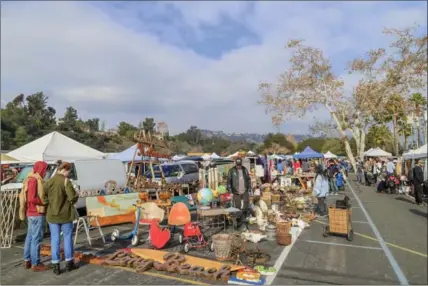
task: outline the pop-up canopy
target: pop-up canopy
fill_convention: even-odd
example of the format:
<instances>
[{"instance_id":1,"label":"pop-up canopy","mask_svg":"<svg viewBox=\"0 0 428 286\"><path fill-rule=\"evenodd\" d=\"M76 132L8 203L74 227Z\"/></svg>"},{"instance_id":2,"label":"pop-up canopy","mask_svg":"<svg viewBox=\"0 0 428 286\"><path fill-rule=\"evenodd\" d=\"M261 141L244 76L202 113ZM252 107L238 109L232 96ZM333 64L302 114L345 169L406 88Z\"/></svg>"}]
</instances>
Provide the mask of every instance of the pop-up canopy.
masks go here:
<instances>
[{"instance_id":1,"label":"pop-up canopy","mask_svg":"<svg viewBox=\"0 0 428 286\"><path fill-rule=\"evenodd\" d=\"M369 150L363 154L366 156L369 157L391 157L392 155L392 154L383 150L379 148L375 148L370 150Z\"/></svg>"},{"instance_id":2,"label":"pop-up canopy","mask_svg":"<svg viewBox=\"0 0 428 286\"><path fill-rule=\"evenodd\" d=\"M87 146L60 133L55 131L48 134L27 144L6 154L21 161L48 161L63 160L67 161L95 159L102 159L106 157L106 154Z\"/></svg>"},{"instance_id":3,"label":"pop-up canopy","mask_svg":"<svg viewBox=\"0 0 428 286\"><path fill-rule=\"evenodd\" d=\"M323 154L320 153L315 151L308 146L303 150L305 151L302 152L294 155L294 158L299 159L303 159L318 158L322 158L324 157Z\"/></svg>"},{"instance_id":4,"label":"pop-up canopy","mask_svg":"<svg viewBox=\"0 0 428 286\"><path fill-rule=\"evenodd\" d=\"M428 157L427 150L427 144L424 145L415 150L411 150L408 152L403 154L404 159L415 159L426 158Z\"/></svg>"},{"instance_id":5,"label":"pop-up canopy","mask_svg":"<svg viewBox=\"0 0 428 286\"><path fill-rule=\"evenodd\" d=\"M329 159L333 158L337 158L337 155L334 154L329 151L328 152L324 154L324 158Z\"/></svg>"}]
</instances>

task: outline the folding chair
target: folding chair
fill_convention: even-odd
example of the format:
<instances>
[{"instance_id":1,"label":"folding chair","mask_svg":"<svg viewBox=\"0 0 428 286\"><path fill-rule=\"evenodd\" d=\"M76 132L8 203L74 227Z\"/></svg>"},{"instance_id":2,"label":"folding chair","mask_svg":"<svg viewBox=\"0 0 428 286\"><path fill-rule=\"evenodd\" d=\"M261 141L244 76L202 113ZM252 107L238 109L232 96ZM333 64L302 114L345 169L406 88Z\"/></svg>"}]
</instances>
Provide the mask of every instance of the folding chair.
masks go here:
<instances>
[{"instance_id":1,"label":"folding chair","mask_svg":"<svg viewBox=\"0 0 428 286\"><path fill-rule=\"evenodd\" d=\"M72 223L77 225L76 226L76 231L74 241L74 245L76 245L77 239L78 234L83 230L85 231L87 240L90 246L92 246L92 239L89 232L91 228L91 221L95 221L96 225L95 227L98 228L99 233L102 239L104 244L106 243L105 238L98 220L98 216L82 216L84 217L79 216L77 209L75 208L74 210L76 214L77 219Z\"/></svg>"}]
</instances>

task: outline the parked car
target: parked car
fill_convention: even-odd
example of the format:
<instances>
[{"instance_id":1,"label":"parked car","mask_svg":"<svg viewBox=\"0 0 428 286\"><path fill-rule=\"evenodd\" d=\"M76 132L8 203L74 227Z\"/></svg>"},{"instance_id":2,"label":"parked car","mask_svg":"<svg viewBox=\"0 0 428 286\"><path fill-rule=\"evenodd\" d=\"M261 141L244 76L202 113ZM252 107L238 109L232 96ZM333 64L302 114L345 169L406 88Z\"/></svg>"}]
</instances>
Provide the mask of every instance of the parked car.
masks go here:
<instances>
[{"instance_id":1,"label":"parked car","mask_svg":"<svg viewBox=\"0 0 428 286\"><path fill-rule=\"evenodd\" d=\"M109 160L107 159L103 160L99 159L100 160L80 160L72 161L72 170L70 173L69 177L73 184L74 188L78 191L83 190L100 189L104 188L106 182L112 180L116 182L119 189L125 187L127 178L124 165L120 160ZM12 189L22 189L22 184L28 173L32 171L34 165L25 166L17 176L14 182L1 186L1 190ZM57 164L50 163L44 179L46 180L56 173ZM85 198L80 198L76 204L77 209L86 207L86 203Z\"/></svg>"},{"instance_id":2,"label":"parked car","mask_svg":"<svg viewBox=\"0 0 428 286\"><path fill-rule=\"evenodd\" d=\"M164 163L160 165L156 165L153 167L155 176L154 180L158 182L161 178L161 174L160 169L161 167L167 183L173 183L186 184L194 182L199 180L199 169L197 164L193 161L178 161L176 162ZM146 178L151 178L152 176L151 171L146 171Z\"/></svg>"}]
</instances>

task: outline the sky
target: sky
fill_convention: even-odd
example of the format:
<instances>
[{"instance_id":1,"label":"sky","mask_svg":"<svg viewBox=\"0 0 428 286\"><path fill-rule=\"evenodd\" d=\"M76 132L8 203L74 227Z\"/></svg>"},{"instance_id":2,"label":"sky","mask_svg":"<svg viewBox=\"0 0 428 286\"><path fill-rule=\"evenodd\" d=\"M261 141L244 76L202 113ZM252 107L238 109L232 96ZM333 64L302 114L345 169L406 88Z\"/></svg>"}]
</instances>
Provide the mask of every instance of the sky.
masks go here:
<instances>
[{"instance_id":1,"label":"sky","mask_svg":"<svg viewBox=\"0 0 428 286\"><path fill-rule=\"evenodd\" d=\"M370 49L387 46L390 39L381 34L383 27L402 28L417 24L427 27L427 2L404 1L352 2L348 1L326 2L280 2L216 1L194 2L137 2L127 1L67 2L63 1L33 2L1 2L1 95L2 105L20 93L29 94L40 91L49 96L49 102L61 117L67 106L73 105L83 119L98 117L105 121L108 128L114 128L121 120L136 124L148 116L167 123L171 134L185 131L192 125L205 129L233 132L265 133L278 130L272 126L271 116L265 114L265 108L257 103L261 98L257 85L262 81L275 82L288 65L289 54L284 48L288 39L305 39L308 44L322 49L330 59L335 73L344 79L346 91L350 93L357 80L346 71L347 64ZM318 110L302 119L289 120L280 127L281 133L306 134L313 121L330 118L325 110Z\"/></svg>"}]
</instances>

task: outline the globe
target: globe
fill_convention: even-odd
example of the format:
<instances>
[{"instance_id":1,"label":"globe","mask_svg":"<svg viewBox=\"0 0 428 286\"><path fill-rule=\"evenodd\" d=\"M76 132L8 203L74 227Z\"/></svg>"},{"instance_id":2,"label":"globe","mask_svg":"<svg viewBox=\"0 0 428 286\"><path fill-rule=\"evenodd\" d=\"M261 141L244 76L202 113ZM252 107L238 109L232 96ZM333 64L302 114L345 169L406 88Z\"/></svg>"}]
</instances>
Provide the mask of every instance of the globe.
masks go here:
<instances>
[{"instance_id":1,"label":"globe","mask_svg":"<svg viewBox=\"0 0 428 286\"><path fill-rule=\"evenodd\" d=\"M226 187L222 185L220 185L217 189L218 193L221 194L225 194L227 191Z\"/></svg>"},{"instance_id":2,"label":"globe","mask_svg":"<svg viewBox=\"0 0 428 286\"><path fill-rule=\"evenodd\" d=\"M199 190L197 194L197 198L200 204L204 205L208 205L213 199L213 192L208 188L203 188Z\"/></svg>"}]
</instances>

